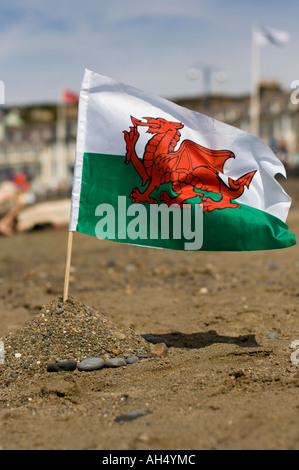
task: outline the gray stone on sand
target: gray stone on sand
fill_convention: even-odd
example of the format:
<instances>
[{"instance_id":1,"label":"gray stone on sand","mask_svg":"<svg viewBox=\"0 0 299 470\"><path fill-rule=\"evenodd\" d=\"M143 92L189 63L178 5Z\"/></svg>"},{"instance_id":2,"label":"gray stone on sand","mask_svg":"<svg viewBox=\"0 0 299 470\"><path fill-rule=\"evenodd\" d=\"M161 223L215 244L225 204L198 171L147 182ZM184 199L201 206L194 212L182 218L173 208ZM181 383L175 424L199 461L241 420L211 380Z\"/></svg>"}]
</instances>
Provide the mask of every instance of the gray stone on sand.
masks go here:
<instances>
[{"instance_id":1,"label":"gray stone on sand","mask_svg":"<svg viewBox=\"0 0 299 470\"><path fill-rule=\"evenodd\" d=\"M55 310L55 313L58 314L62 314L64 312L64 308L59 308Z\"/></svg>"},{"instance_id":2,"label":"gray stone on sand","mask_svg":"<svg viewBox=\"0 0 299 470\"><path fill-rule=\"evenodd\" d=\"M133 355L126 358L126 363L128 364L132 364L138 362L139 360L138 356Z\"/></svg>"},{"instance_id":3,"label":"gray stone on sand","mask_svg":"<svg viewBox=\"0 0 299 470\"><path fill-rule=\"evenodd\" d=\"M152 354L148 353L143 353L145 354L140 354L137 356L141 359L154 358L154 356Z\"/></svg>"},{"instance_id":4,"label":"gray stone on sand","mask_svg":"<svg viewBox=\"0 0 299 470\"><path fill-rule=\"evenodd\" d=\"M117 367L126 366L127 364L125 360L123 358L119 357L114 357L116 358L111 358L105 361L104 364L105 367Z\"/></svg>"},{"instance_id":5,"label":"gray stone on sand","mask_svg":"<svg viewBox=\"0 0 299 470\"><path fill-rule=\"evenodd\" d=\"M136 410L128 412L122 415L116 417L114 421L117 422L123 422L121 421L127 422L132 421L140 417L142 417L150 413L151 413L151 411L147 409L139 409L141 410Z\"/></svg>"},{"instance_id":6,"label":"gray stone on sand","mask_svg":"<svg viewBox=\"0 0 299 470\"><path fill-rule=\"evenodd\" d=\"M88 371L99 370L103 368L104 366L104 362L105 362L102 358L96 357L89 357L87 358L82 360L78 365L78 370L81 371Z\"/></svg>"}]
</instances>

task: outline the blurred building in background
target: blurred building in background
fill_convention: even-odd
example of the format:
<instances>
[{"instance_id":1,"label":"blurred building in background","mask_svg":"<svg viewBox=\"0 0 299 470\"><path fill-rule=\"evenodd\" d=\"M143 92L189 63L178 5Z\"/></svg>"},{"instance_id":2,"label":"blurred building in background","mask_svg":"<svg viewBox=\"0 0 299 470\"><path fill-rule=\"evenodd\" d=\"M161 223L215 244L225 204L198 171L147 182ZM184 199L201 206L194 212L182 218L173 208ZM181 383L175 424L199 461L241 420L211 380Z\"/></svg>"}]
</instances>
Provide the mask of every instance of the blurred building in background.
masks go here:
<instances>
[{"instance_id":1,"label":"blurred building in background","mask_svg":"<svg viewBox=\"0 0 299 470\"><path fill-rule=\"evenodd\" d=\"M285 164L288 175L295 174L299 176L299 104L292 104L290 98L291 94L290 90L283 90L277 82L273 81L265 81L260 83L260 108L259 137L268 144L281 161ZM214 94L204 99L202 97L194 98L178 99L174 101L180 105L197 111L202 112L220 121L249 132L251 127L250 118L250 95L239 96L217 95Z\"/></svg>"},{"instance_id":2,"label":"blurred building in background","mask_svg":"<svg viewBox=\"0 0 299 470\"><path fill-rule=\"evenodd\" d=\"M54 105L7 107L3 105L0 109L0 182L8 178L17 171L23 171L31 181L32 188L38 199L58 198L68 196L71 192L75 154L78 106L76 100L67 98L64 102ZM260 88L261 105L260 124L260 136L273 150L286 166L288 174L299 174L299 105L291 103L289 90L285 91L275 82L262 82ZM230 96L223 94L213 95L206 97L179 98L172 100L180 105L206 114L218 120L249 132L250 128L250 96Z\"/></svg>"},{"instance_id":3,"label":"blurred building in background","mask_svg":"<svg viewBox=\"0 0 299 470\"><path fill-rule=\"evenodd\" d=\"M46 199L69 195L71 190L75 153L77 122L77 104L60 104L57 106L53 105L16 107L1 107L0 112L0 181L11 178L13 174L20 171L26 174L32 185L32 189L39 199Z\"/></svg>"}]
</instances>

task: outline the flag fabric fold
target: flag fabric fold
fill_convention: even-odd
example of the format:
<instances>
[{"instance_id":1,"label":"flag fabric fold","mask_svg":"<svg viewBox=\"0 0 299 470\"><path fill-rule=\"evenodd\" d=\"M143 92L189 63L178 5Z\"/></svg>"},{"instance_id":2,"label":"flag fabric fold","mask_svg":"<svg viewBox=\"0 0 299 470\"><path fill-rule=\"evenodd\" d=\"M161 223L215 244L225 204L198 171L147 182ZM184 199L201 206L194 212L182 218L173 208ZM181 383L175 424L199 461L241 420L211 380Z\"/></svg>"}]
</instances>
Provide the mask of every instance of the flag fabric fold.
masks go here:
<instances>
[{"instance_id":1,"label":"flag fabric fold","mask_svg":"<svg viewBox=\"0 0 299 470\"><path fill-rule=\"evenodd\" d=\"M172 102L87 70L84 75L80 95L76 155L69 230L83 233L119 242L151 247L186 250L186 241L196 237L197 231L202 230L202 240L193 249L205 251L244 251L273 249L289 247L296 244L295 236L288 229L286 222L291 202L290 198L274 177L279 173L286 177L284 166L264 142L250 134L201 114L181 107ZM199 207L202 212L200 220L188 212ZM165 232L163 224L172 218L173 226ZM186 230L187 221L191 222Z\"/></svg>"}]
</instances>

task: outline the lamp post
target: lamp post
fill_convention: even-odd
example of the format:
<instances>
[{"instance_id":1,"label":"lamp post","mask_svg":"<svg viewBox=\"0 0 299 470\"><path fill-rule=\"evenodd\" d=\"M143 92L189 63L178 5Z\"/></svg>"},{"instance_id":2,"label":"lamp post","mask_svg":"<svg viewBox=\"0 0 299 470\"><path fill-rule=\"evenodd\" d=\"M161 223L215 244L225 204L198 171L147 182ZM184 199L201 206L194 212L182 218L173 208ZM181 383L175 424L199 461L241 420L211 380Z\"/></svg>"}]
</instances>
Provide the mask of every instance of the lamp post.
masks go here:
<instances>
[{"instance_id":1,"label":"lamp post","mask_svg":"<svg viewBox=\"0 0 299 470\"><path fill-rule=\"evenodd\" d=\"M189 79L193 80L197 79L200 71L202 72L203 84L203 109L205 113L208 113L210 109L211 83L212 82L213 70L217 71L215 75L216 80L220 83L224 83L227 79L226 73L217 67L208 65L200 65L189 68L187 75Z\"/></svg>"}]
</instances>

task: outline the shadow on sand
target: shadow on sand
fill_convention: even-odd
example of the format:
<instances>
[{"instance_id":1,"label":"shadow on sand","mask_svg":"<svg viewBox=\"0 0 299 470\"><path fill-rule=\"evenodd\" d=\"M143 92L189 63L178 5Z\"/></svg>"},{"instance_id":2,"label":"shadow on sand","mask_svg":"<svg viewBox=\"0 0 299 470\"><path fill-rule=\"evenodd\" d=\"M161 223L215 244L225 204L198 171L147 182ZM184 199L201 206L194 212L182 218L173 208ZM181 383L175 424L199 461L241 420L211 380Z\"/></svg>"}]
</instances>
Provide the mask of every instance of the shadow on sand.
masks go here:
<instances>
[{"instance_id":1,"label":"shadow on sand","mask_svg":"<svg viewBox=\"0 0 299 470\"><path fill-rule=\"evenodd\" d=\"M206 332L200 332L188 334L178 332L155 334L156 336L163 338L168 347L186 348L189 349L195 348L198 349L206 347L216 343L234 344L241 347L253 348L262 346L256 342L255 335L249 334L236 337L230 336L219 335L216 331L212 330Z\"/></svg>"}]
</instances>

